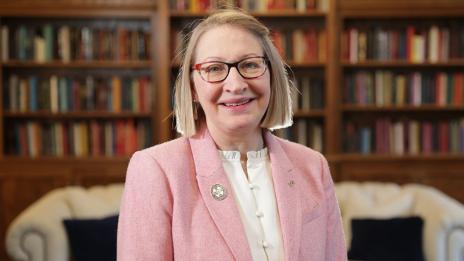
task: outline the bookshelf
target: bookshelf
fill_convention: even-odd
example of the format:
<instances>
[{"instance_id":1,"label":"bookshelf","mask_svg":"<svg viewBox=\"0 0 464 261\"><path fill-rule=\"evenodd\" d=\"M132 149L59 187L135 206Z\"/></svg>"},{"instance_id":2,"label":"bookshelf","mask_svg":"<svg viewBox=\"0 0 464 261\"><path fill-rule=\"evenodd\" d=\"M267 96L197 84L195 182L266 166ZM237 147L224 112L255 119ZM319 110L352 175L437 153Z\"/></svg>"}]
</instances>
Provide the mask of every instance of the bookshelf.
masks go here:
<instances>
[{"instance_id":1,"label":"bookshelf","mask_svg":"<svg viewBox=\"0 0 464 261\"><path fill-rule=\"evenodd\" d=\"M462 168L464 164L464 108L463 97L463 56L462 49L464 32L462 25L463 4L458 1L364 1L339 1L338 29L340 35L335 88L339 89L338 108L335 114L341 119L334 123L342 130L337 142L336 154L329 155L338 180L372 180L402 183L415 182L433 186L449 194L462 202L464 198L460 188L464 183Z\"/></svg>"},{"instance_id":2,"label":"bookshelf","mask_svg":"<svg viewBox=\"0 0 464 261\"><path fill-rule=\"evenodd\" d=\"M169 136L169 125L161 120L170 113L167 103L168 74L167 63L169 57L162 56L168 44L159 39L167 39L166 4L161 1L146 0L116 1L87 1L75 0L64 3L53 1L21 1L13 3L0 0L0 193L1 210L0 243L4 247L4 237L7 226L20 211L52 188L70 185L88 186L123 181L129 158L133 151L167 140ZM0 259L7 260L2 247Z\"/></svg>"}]
</instances>

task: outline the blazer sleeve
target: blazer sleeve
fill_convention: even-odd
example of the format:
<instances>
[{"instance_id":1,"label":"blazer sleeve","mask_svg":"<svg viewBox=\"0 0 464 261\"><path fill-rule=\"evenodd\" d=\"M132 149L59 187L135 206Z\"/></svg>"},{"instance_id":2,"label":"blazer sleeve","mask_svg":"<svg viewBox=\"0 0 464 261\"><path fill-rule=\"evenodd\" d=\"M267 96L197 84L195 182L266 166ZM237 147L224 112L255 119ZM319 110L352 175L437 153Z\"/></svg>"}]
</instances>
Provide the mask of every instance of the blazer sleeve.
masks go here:
<instances>
[{"instance_id":1,"label":"blazer sleeve","mask_svg":"<svg viewBox=\"0 0 464 261\"><path fill-rule=\"evenodd\" d=\"M325 255L327 261L347 261L347 252L344 237L340 211L338 203L335 195L335 191L333 181L330 173L328 164L326 159L321 155L322 167L322 179L323 183L327 209L328 216L327 225L327 234L326 251Z\"/></svg>"},{"instance_id":2,"label":"blazer sleeve","mask_svg":"<svg viewBox=\"0 0 464 261\"><path fill-rule=\"evenodd\" d=\"M145 151L141 151L134 154L129 163L119 216L117 243L117 261L173 260L173 252L171 228L172 212L172 195L167 177L156 160Z\"/></svg>"}]
</instances>

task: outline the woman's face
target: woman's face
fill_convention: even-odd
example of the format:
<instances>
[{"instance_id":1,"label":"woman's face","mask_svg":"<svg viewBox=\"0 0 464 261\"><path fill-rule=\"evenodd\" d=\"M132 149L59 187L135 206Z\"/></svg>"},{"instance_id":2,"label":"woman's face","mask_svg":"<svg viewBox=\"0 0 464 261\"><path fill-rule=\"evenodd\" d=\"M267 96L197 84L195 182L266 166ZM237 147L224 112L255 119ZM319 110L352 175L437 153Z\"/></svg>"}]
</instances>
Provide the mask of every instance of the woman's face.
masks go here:
<instances>
[{"instance_id":1,"label":"woman's face","mask_svg":"<svg viewBox=\"0 0 464 261\"><path fill-rule=\"evenodd\" d=\"M232 67L226 79L221 82L214 83L210 83L202 79L198 70L193 71L194 97L201 105L205 114L208 127L212 128L225 134L236 134L250 132L254 131L259 128L260 123L268 107L270 96L270 75L268 67L262 76L251 79L246 79L241 76L236 67ZM206 31L200 38L196 46L194 64L216 61L234 63L249 57L265 56L258 38L246 30L239 27L224 25ZM244 66L252 68L252 65L245 64ZM212 71L216 70L213 66Z\"/></svg>"}]
</instances>

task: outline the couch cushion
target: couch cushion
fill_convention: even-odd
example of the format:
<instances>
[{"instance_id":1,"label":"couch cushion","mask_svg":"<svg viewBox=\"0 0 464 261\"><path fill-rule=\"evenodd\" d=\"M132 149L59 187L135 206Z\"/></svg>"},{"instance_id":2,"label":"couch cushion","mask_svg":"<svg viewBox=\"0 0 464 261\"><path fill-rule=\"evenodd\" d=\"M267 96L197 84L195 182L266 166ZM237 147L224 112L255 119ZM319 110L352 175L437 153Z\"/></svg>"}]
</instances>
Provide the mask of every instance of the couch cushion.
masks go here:
<instances>
[{"instance_id":1,"label":"couch cushion","mask_svg":"<svg viewBox=\"0 0 464 261\"><path fill-rule=\"evenodd\" d=\"M419 217L409 217L405 218L379 219L352 219L352 236L351 247L348 254L349 259L372 261L388 261L392 260L399 261L423 261L424 259L422 244L423 229L423 220Z\"/></svg>"},{"instance_id":2,"label":"couch cushion","mask_svg":"<svg viewBox=\"0 0 464 261\"><path fill-rule=\"evenodd\" d=\"M64 220L63 222L65 226L70 245L72 255L75 261L87 261L98 260L111 261L116 260L116 246L117 232L118 216L111 216L101 219L74 219Z\"/></svg>"}]
</instances>

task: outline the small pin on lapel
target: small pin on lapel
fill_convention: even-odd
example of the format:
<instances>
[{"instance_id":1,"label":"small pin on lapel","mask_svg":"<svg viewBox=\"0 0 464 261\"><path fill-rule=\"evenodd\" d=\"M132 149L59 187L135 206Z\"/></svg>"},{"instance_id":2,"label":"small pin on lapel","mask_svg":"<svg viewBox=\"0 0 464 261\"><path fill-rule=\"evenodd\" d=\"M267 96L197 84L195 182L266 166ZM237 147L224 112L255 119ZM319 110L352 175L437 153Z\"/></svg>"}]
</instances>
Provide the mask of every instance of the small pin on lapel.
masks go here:
<instances>
[{"instance_id":1,"label":"small pin on lapel","mask_svg":"<svg viewBox=\"0 0 464 261\"><path fill-rule=\"evenodd\" d=\"M214 199L220 201L226 198L227 196L227 191L224 187L224 186L220 184L216 184L211 187L211 194Z\"/></svg>"},{"instance_id":2,"label":"small pin on lapel","mask_svg":"<svg viewBox=\"0 0 464 261\"><path fill-rule=\"evenodd\" d=\"M289 187L293 187L295 184L294 180L290 180L288 183Z\"/></svg>"}]
</instances>

